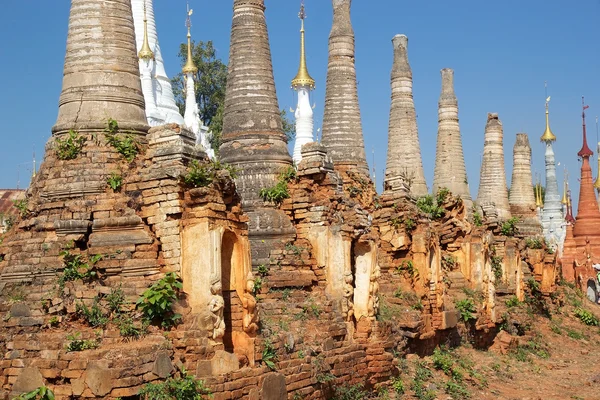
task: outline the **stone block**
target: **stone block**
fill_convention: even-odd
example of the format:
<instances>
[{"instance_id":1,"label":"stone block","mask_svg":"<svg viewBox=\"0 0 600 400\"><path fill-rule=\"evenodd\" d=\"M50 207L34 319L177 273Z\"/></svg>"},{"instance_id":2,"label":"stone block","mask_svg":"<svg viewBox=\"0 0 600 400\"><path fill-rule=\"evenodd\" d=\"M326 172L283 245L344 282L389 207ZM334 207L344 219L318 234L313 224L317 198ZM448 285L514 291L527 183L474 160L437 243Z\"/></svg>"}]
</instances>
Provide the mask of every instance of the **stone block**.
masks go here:
<instances>
[{"instance_id":1,"label":"stone block","mask_svg":"<svg viewBox=\"0 0 600 400\"><path fill-rule=\"evenodd\" d=\"M441 315L442 319L440 328L443 330L448 329L450 329L456 327L458 323L459 316L457 311L453 310L454 311L445 311L441 313Z\"/></svg>"},{"instance_id":2,"label":"stone block","mask_svg":"<svg viewBox=\"0 0 600 400\"><path fill-rule=\"evenodd\" d=\"M158 354L153 366L152 372L156 375L163 379L167 378L172 373L174 368L169 354L165 352L162 352Z\"/></svg>"},{"instance_id":3,"label":"stone block","mask_svg":"<svg viewBox=\"0 0 600 400\"><path fill-rule=\"evenodd\" d=\"M277 373L268 373L263 382L261 391L262 393L262 400L283 400L287 399L287 389L286 385L285 376L281 374Z\"/></svg>"},{"instance_id":4,"label":"stone block","mask_svg":"<svg viewBox=\"0 0 600 400\"><path fill-rule=\"evenodd\" d=\"M85 376L85 382L94 395L99 396L105 396L110 393L113 388L113 375L111 370L103 366L95 364L97 365L90 365L86 371Z\"/></svg>"},{"instance_id":5,"label":"stone block","mask_svg":"<svg viewBox=\"0 0 600 400\"><path fill-rule=\"evenodd\" d=\"M218 350L215 354L211 361L211 371L212 375L220 375L235 371L239 369L239 361L237 355L222 350Z\"/></svg>"},{"instance_id":6,"label":"stone block","mask_svg":"<svg viewBox=\"0 0 600 400\"><path fill-rule=\"evenodd\" d=\"M37 367L29 367L21 370L12 388L13 393L17 394L26 393L30 392L44 385L44 380L42 375L40 371Z\"/></svg>"},{"instance_id":7,"label":"stone block","mask_svg":"<svg viewBox=\"0 0 600 400\"><path fill-rule=\"evenodd\" d=\"M10 313L11 317L30 317L31 315L31 311L29 307L26 303L17 303L11 306Z\"/></svg>"}]
</instances>

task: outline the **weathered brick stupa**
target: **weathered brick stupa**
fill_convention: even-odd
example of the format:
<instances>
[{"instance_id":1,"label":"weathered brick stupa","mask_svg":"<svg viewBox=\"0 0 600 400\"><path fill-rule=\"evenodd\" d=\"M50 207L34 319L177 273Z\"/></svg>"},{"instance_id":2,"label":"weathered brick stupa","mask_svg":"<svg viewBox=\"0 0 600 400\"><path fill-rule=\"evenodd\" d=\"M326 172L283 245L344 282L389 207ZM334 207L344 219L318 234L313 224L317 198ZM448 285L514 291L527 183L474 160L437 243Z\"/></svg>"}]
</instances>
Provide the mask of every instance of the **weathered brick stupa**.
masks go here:
<instances>
[{"instance_id":1,"label":"weathered brick stupa","mask_svg":"<svg viewBox=\"0 0 600 400\"><path fill-rule=\"evenodd\" d=\"M54 135L66 134L70 129L82 131L106 128L106 120L97 118L103 111L119 122L119 126L143 137L148 129L144 109L144 100L139 77L139 70L130 0L119 0L105 4L92 1L76 0L72 2L63 79L63 86L59 102L59 115L53 130ZM112 29L100 29L100 33L95 34L92 42L92 28L98 28L97 18L101 18L100 28L108 27ZM106 47L114 51L106 52Z\"/></svg>"},{"instance_id":2,"label":"weathered brick stupa","mask_svg":"<svg viewBox=\"0 0 600 400\"><path fill-rule=\"evenodd\" d=\"M131 0L135 29L137 51L140 56L139 66L142 79L142 86L144 97L146 101L146 115L150 126L157 126L169 123L185 124L176 104L170 80L166 73L159 43L153 5L153 0Z\"/></svg>"},{"instance_id":3,"label":"weathered brick stupa","mask_svg":"<svg viewBox=\"0 0 600 400\"><path fill-rule=\"evenodd\" d=\"M335 170L344 171L351 170L367 177L370 175L366 159L358 98L355 63L355 41L350 14L352 0L332 0L333 8L333 24L329 39L329 53L322 135L322 142L326 147L334 163Z\"/></svg>"},{"instance_id":4,"label":"weathered brick stupa","mask_svg":"<svg viewBox=\"0 0 600 400\"><path fill-rule=\"evenodd\" d=\"M282 123L275 89L269 41L265 16L264 0L235 0L234 3L229 62L223 124L223 142L220 150L221 160L239 169L236 185L238 192L241 196L244 210L249 216L249 228L252 245L252 262L260 264L267 261L269 248L280 238L292 238L295 232L288 217L282 212L265 203L259 194L262 189L272 187L277 183L280 173L292 165L292 160L288 152L286 138L282 128Z\"/></svg>"},{"instance_id":5,"label":"weathered brick stupa","mask_svg":"<svg viewBox=\"0 0 600 400\"><path fill-rule=\"evenodd\" d=\"M439 101L438 120L438 130L436 156L433 186L433 192L437 193L441 188L448 188L454 195L458 196L464 201L467 212L471 212L472 202L467 178L458 114L458 104L454 89L454 70L446 68L441 70L442 84L442 89Z\"/></svg>"},{"instance_id":6,"label":"weathered brick stupa","mask_svg":"<svg viewBox=\"0 0 600 400\"><path fill-rule=\"evenodd\" d=\"M545 179L546 183L542 214L542 220L543 234L549 244L555 249L561 250L565 236L565 223L564 219L556 174L556 167L554 154L552 144L556 140L556 136L551 132L549 121L549 97L546 102L546 129L540 140L545 143L546 148L545 153Z\"/></svg>"},{"instance_id":7,"label":"weathered brick stupa","mask_svg":"<svg viewBox=\"0 0 600 400\"><path fill-rule=\"evenodd\" d=\"M519 218L518 227L519 233L525 236L530 236L541 235L542 232L541 225L536 208L536 202L532 180L531 163L531 158L532 154L530 145L527 134L518 132L513 150L513 168L509 198L510 210L512 215Z\"/></svg>"},{"instance_id":8,"label":"weathered brick stupa","mask_svg":"<svg viewBox=\"0 0 600 400\"><path fill-rule=\"evenodd\" d=\"M392 39L394 50L394 58L391 76L391 105L389 121L388 146L387 162L384 187L388 190L398 190L407 186L413 196L422 196L428 193L427 185L425 179L421 156L413 94L412 71L408 59L408 38L404 35L397 35Z\"/></svg>"},{"instance_id":9,"label":"weathered brick stupa","mask_svg":"<svg viewBox=\"0 0 600 400\"><path fill-rule=\"evenodd\" d=\"M575 219L572 214L572 202L570 193L567 193L566 216L565 215L566 227L566 231L563 249L560 259L562 278L568 282L576 282L575 271L575 261L579 256L577 253L577 245L574 236L573 230L575 222Z\"/></svg>"},{"instance_id":10,"label":"weathered brick stupa","mask_svg":"<svg viewBox=\"0 0 600 400\"><path fill-rule=\"evenodd\" d=\"M503 141L503 129L497 113L488 113L484 139L483 156L480 174L480 178L477 202L479 206L485 210L491 207L502 221L511 217L505 171Z\"/></svg>"},{"instance_id":11,"label":"weathered brick stupa","mask_svg":"<svg viewBox=\"0 0 600 400\"><path fill-rule=\"evenodd\" d=\"M600 257L600 211L597 204L593 183L591 166L589 160L593 155L593 151L588 147L585 120L585 110L588 106L584 106L584 110L582 113L583 124L582 128L583 136L583 142L582 147L578 154L582 161L578 207L576 222L574 228L574 235L577 245L578 250L586 248L586 243L590 246L595 257Z\"/></svg>"}]
</instances>

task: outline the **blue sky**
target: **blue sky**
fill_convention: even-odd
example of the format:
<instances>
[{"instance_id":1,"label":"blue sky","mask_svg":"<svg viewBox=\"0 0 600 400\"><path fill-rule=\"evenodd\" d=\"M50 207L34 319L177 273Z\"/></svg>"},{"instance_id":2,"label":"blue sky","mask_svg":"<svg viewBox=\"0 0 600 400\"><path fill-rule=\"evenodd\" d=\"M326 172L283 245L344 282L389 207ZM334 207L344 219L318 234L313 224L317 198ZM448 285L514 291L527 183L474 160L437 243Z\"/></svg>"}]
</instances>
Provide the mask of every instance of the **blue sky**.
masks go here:
<instances>
[{"instance_id":1,"label":"blue sky","mask_svg":"<svg viewBox=\"0 0 600 400\"><path fill-rule=\"evenodd\" d=\"M595 115L600 115L600 56L598 46L600 35L600 0L563 1L557 0L505 0L501 2L487 2L472 0L448 1L353 0L352 16L356 37L356 61L364 136L369 163L375 159L379 184L385 167L390 100L391 38L400 32L409 36L409 57L413 71L414 91L423 161L428 185L432 185L437 129L437 105L440 89L440 68L454 68L466 163L472 195L477 195L484 129L488 112L498 112L504 126L506 171L509 184L512 167L512 149L517 132L528 132L533 149L533 170L543 174L543 146L538 140L544 129L544 81L548 81L551 104L551 126L558 139L555 148L560 180L564 165L569 168L574 196L577 200L579 167L576 154L581 145L581 95L587 96L590 145L596 151ZM56 118L61 85L70 1L65 0L3 0L3 11L0 16L0 74L4 79L0 108L3 132L0 156L0 187L8 188L28 185L33 150L40 159ZM288 109L295 103L289 82L296 74L298 62L299 23L297 16L300 0L265 0L274 70L280 107ZM321 127L327 64L327 43L331 22L331 0L305 0L308 17L306 22L309 71L318 83L314 93L316 126ZM220 58L227 61L232 7L232 0L189 0L194 11L193 34L195 40L213 40ZM185 0L154 0L160 42L168 75L175 75L180 68L176 55L180 44L185 40ZM596 157L591 162L595 171Z\"/></svg>"}]
</instances>

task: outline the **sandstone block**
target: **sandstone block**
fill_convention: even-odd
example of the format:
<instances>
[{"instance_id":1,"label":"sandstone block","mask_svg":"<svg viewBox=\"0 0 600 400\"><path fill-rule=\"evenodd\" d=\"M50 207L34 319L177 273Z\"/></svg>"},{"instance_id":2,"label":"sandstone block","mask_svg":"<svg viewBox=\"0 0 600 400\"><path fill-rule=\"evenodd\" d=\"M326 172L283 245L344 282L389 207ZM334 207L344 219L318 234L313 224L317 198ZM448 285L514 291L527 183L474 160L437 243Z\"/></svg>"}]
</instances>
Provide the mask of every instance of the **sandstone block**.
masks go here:
<instances>
[{"instance_id":1,"label":"sandstone block","mask_svg":"<svg viewBox=\"0 0 600 400\"><path fill-rule=\"evenodd\" d=\"M29 392L34 390L44 385L44 380L42 375L40 371L37 367L29 367L21 370L12 388L13 393L20 394Z\"/></svg>"},{"instance_id":2,"label":"sandstone block","mask_svg":"<svg viewBox=\"0 0 600 400\"><path fill-rule=\"evenodd\" d=\"M262 400L283 400L287 399L287 389L286 385L285 376L281 374L277 373L268 373L263 382L261 391L262 393Z\"/></svg>"}]
</instances>

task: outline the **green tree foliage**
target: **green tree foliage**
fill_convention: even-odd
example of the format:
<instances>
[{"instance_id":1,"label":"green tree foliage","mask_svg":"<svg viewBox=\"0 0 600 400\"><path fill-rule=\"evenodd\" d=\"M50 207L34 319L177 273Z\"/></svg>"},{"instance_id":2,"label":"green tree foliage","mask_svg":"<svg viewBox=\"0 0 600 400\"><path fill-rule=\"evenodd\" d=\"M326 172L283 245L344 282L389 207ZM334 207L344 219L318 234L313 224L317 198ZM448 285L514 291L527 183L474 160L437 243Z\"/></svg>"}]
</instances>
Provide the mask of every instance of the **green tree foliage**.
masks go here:
<instances>
[{"instance_id":1,"label":"green tree foliage","mask_svg":"<svg viewBox=\"0 0 600 400\"><path fill-rule=\"evenodd\" d=\"M283 130L286 136L288 142L293 141L295 138L296 133L296 129L294 121L290 118L288 118L288 114L286 110L282 109L280 112L282 123Z\"/></svg>"},{"instance_id":2,"label":"green tree foliage","mask_svg":"<svg viewBox=\"0 0 600 400\"><path fill-rule=\"evenodd\" d=\"M212 41L200 42L192 42L192 58L198 69L195 79L195 90L196 98L199 108L200 118L204 125L208 126L212 136L210 140L212 147L217 153L221 143L221 136L223 125L223 111L226 87L227 73L227 67L218 57ZM183 115L185 108L185 81L183 73L179 73L172 79L172 83L177 105ZM180 45L179 57L183 66L187 61L187 42Z\"/></svg>"}]
</instances>

